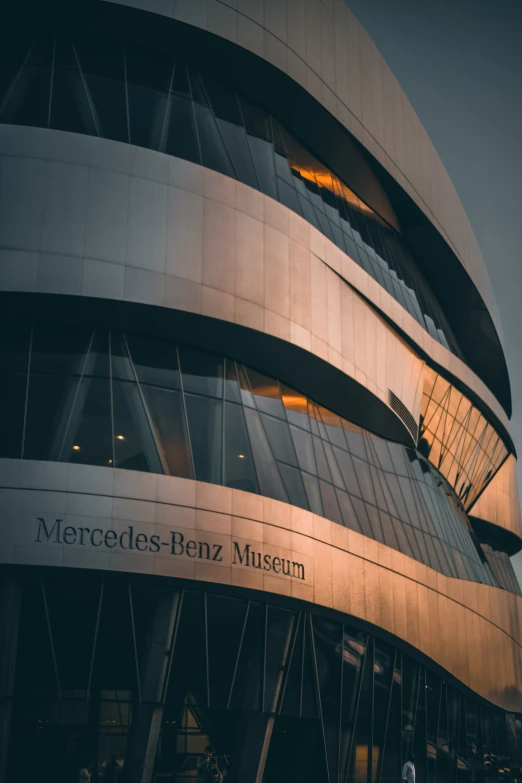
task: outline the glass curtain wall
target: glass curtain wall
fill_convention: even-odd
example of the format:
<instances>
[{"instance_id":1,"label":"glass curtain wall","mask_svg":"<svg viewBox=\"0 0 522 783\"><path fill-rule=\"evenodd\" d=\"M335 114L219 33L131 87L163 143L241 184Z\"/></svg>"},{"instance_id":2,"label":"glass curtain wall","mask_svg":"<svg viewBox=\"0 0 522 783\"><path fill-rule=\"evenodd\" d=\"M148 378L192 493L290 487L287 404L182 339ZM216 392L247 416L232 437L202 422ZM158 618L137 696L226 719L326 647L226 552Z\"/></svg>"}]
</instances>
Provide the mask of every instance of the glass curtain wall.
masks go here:
<instances>
[{"instance_id":1,"label":"glass curtain wall","mask_svg":"<svg viewBox=\"0 0 522 783\"><path fill-rule=\"evenodd\" d=\"M449 576L506 587L508 583L498 583L472 530L467 517L450 487L419 452L373 435L276 380L231 359L180 344L111 331L67 329L38 325L5 337L0 349L1 410L0 457L61 461L181 476L261 494L315 512L394 548Z\"/></svg>"},{"instance_id":2,"label":"glass curtain wall","mask_svg":"<svg viewBox=\"0 0 522 783\"><path fill-rule=\"evenodd\" d=\"M63 783L77 779L77 770L84 764L102 777L113 755L121 768L128 762L130 741L151 672L147 662L152 630L165 602L177 601L167 678L158 705L161 729L155 756L154 781L195 781L197 760L209 742L215 747L221 768L226 768L228 783L241 783L241 765L271 720L271 732L263 782L390 783L399 779L407 755L414 751L417 783L478 783L520 780L522 737L521 717L483 705L387 642L345 621L265 600L192 590L177 591L162 584L108 578L86 573L46 573L41 577L34 573L24 579L9 764L9 783Z\"/></svg>"},{"instance_id":3,"label":"glass curtain wall","mask_svg":"<svg viewBox=\"0 0 522 783\"><path fill-rule=\"evenodd\" d=\"M425 367L424 386L421 404L420 450L450 483L466 509L470 509L479 495L507 457L509 453L500 436L468 398L432 369Z\"/></svg>"},{"instance_id":4,"label":"glass curtain wall","mask_svg":"<svg viewBox=\"0 0 522 783\"><path fill-rule=\"evenodd\" d=\"M107 41L97 35L95 40L48 35L22 45L13 42L2 50L3 65L0 71L0 122L49 128L104 137L164 152L202 165L236 179L276 199L308 221L345 252L393 296L432 337L461 358L463 357L436 297L399 234L386 223L343 182L274 117L231 88L183 62L148 51Z\"/></svg>"}]
</instances>

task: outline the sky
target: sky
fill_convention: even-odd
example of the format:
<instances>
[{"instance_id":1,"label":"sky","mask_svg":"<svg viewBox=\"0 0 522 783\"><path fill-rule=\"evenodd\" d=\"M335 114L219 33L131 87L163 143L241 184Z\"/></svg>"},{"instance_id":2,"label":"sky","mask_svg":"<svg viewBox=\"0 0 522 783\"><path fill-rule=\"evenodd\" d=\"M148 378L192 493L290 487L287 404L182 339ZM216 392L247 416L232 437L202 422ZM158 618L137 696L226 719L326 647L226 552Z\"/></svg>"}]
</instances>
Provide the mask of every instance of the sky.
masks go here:
<instances>
[{"instance_id":1,"label":"sky","mask_svg":"<svg viewBox=\"0 0 522 783\"><path fill-rule=\"evenodd\" d=\"M510 375L513 400L512 431L519 457L519 485L522 489L522 0L345 0L372 38L398 80L429 135L457 190L480 246L491 280L501 315L504 348ZM518 578L522 585L522 551L512 559Z\"/></svg>"}]
</instances>

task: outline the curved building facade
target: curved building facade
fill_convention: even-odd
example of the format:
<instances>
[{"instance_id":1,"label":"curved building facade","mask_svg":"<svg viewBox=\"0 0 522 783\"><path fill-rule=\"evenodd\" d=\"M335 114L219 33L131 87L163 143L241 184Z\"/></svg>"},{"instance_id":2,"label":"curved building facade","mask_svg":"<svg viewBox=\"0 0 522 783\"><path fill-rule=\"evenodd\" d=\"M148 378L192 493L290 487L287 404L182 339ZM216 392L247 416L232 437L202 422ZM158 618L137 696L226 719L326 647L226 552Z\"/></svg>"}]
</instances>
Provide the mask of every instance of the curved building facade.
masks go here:
<instances>
[{"instance_id":1,"label":"curved building facade","mask_svg":"<svg viewBox=\"0 0 522 783\"><path fill-rule=\"evenodd\" d=\"M480 253L458 198L422 126L374 45L343 3L317 0L95 0L70 9L52 2L1 10L0 126L0 783L74 781L85 766L96 780L148 783L213 780L197 763L209 743L231 783L386 783L400 778L403 764L414 753L418 783L477 783L520 780L522 761L522 594L509 559L522 545L515 448L510 434L511 396L494 300Z\"/></svg>"}]
</instances>

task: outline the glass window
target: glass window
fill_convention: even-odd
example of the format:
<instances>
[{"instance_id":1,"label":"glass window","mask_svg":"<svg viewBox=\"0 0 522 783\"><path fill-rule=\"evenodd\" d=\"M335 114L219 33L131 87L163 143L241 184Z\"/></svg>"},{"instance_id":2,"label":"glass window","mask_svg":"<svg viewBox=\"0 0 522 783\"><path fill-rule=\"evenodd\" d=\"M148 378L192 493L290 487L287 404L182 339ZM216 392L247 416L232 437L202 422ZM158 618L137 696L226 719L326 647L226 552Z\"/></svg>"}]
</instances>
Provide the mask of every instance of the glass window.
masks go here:
<instances>
[{"instance_id":1,"label":"glass window","mask_svg":"<svg viewBox=\"0 0 522 783\"><path fill-rule=\"evenodd\" d=\"M324 450L323 442L319 437L313 436L313 442L315 458L319 477L331 483L332 479Z\"/></svg>"},{"instance_id":2,"label":"glass window","mask_svg":"<svg viewBox=\"0 0 522 783\"><path fill-rule=\"evenodd\" d=\"M254 461L258 478L261 494L283 501L287 501L287 494L267 439L259 414L253 410L246 407L245 412L248 431L253 453Z\"/></svg>"},{"instance_id":3,"label":"glass window","mask_svg":"<svg viewBox=\"0 0 522 783\"><path fill-rule=\"evenodd\" d=\"M311 435L300 428L290 425L290 429L300 469L316 475L317 473L315 462L314 453Z\"/></svg>"},{"instance_id":4,"label":"glass window","mask_svg":"<svg viewBox=\"0 0 522 783\"><path fill-rule=\"evenodd\" d=\"M264 664L263 655L265 632L265 605L254 602L249 602L247 619L237 662L237 666L230 704L231 709L260 710L262 706L263 690L263 670Z\"/></svg>"},{"instance_id":5,"label":"glass window","mask_svg":"<svg viewBox=\"0 0 522 783\"><path fill-rule=\"evenodd\" d=\"M196 120L196 124L203 165L231 177L235 177L233 166L215 117L209 103L204 87L198 74L189 68L194 113Z\"/></svg>"},{"instance_id":6,"label":"glass window","mask_svg":"<svg viewBox=\"0 0 522 783\"><path fill-rule=\"evenodd\" d=\"M19 459L22 455L22 442L26 399L27 375L16 375L0 371L0 411L5 412L0 418L0 457ZM4 415L7 410L10 415Z\"/></svg>"},{"instance_id":7,"label":"glass window","mask_svg":"<svg viewBox=\"0 0 522 783\"><path fill-rule=\"evenodd\" d=\"M109 336L110 341L111 363L111 378L135 382L135 374L129 356L125 339L122 335L116 332L111 332Z\"/></svg>"},{"instance_id":8,"label":"glass window","mask_svg":"<svg viewBox=\"0 0 522 783\"><path fill-rule=\"evenodd\" d=\"M109 339L109 333L103 330L96 330L92 339L86 361L83 367L83 375L110 378L110 362Z\"/></svg>"},{"instance_id":9,"label":"glass window","mask_svg":"<svg viewBox=\"0 0 522 783\"><path fill-rule=\"evenodd\" d=\"M89 329L81 330L59 326L38 325L34 328L31 351L31 373L54 375L80 375L84 367L86 357L93 331Z\"/></svg>"},{"instance_id":10,"label":"glass window","mask_svg":"<svg viewBox=\"0 0 522 783\"><path fill-rule=\"evenodd\" d=\"M202 394L223 399L223 377L224 373L223 358L203 351L181 346L179 350L179 357L181 369L183 376L183 389L185 393Z\"/></svg>"},{"instance_id":11,"label":"glass window","mask_svg":"<svg viewBox=\"0 0 522 783\"><path fill-rule=\"evenodd\" d=\"M239 405L233 403L225 402L225 451L224 474L224 485L245 491L258 493L259 489L244 416L243 408Z\"/></svg>"},{"instance_id":12,"label":"glass window","mask_svg":"<svg viewBox=\"0 0 522 783\"><path fill-rule=\"evenodd\" d=\"M227 597L208 594L207 598L208 652L210 696L210 706L227 708L230 696L245 623L247 616L248 602Z\"/></svg>"},{"instance_id":13,"label":"glass window","mask_svg":"<svg viewBox=\"0 0 522 783\"><path fill-rule=\"evenodd\" d=\"M281 608L269 606L268 610L266 628L266 660L264 684L264 698L263 711L274 714L281 699L284 675L290 662L291 646L297 619L296 613Z\"/></svg>"},{"instance_id":14,"label":"glass window","mask_svg":"<svg viewBox=\"0 0 522 783\"><path fill-rule=\"evenodd\" d=\"M124 52L112 43L98 36L88 41L83 38L75 44L81 70L85 79L95 114L97 127L103 137L126 142L130 142L127 118L127 103L125 73Z\"/></svg>"},{"instance_id":15,"label":"glass window","mask_svg":"<svg viewBox=\"0 0 522 783\"><path fill-rule=\"evenodd\" d=\"M112 387L113 401L114 435L115 467L157 473L162 472L161 465L140 393L136 384L118 381L113 381Z\"/></svg>"},{"instance_id":16,"label":"glass window","mask_svg":"<svg viewBox=\"0 0 522 783\"><path fill-rule=\"evenodd\" d=\"M280 388L277 381L250 368L244 368L247 370L250 387L254 395L256 404L258 408L262 413L266 413L286 421L285 413L281 398Z\"/></svg>"},{"instance_id":17,"label":"glass window","mask_svg":"<svg viewBox=\"0 0 522 783\"><path fill-rule=\"evenodd\" d=\"M48 127L49 115L52 65L54 57L54 41L50 37L45 40L37 39L30 48L27 59L19 75L9 88L9 96L2 112L2 121L15 124L42 127Z\"/></svg>"},{"instance_id":18,"label":"glass window","mask_svg":"<svg viewBox=\"0 0 522 783\"><path fill-rule=\"evenodd\" d=\"M320 484L322 500L325 516L330 519L340 524L343 524L343 519L340 511L336 493L334 487L330 484L321 480Z\"/></svg>"},{"instance_id":19,"label":"glass window","mask_svg":"<svg viewBox=\"0 0 522 783\"><path fill-rule=\"evenodd\" d=\"M292 424L309 431L310 429L310 423L308 413L308 401L306 397L281 383L281 391L282 399L288 421Z\"/></svg>"},{"instance_id":20,"label":"glass window","mask_svg":"<svg viewBox=\"0 0 522 783\"><path fill-rule=\"evenodd\" d=\"M169 154L201 165L201 157L195 123L194 110L191 98L186 65L182 63L176 63L174 71L173 83L169 101L167 120L168 126L165 151Z\"/></svg>"},{"instance_id":21,"label":"glass window","mask_svg":"<svg viewBox=\"0 0 522 783\"><path fill-rule=\"evenodd\" d=\"M23 455L25 459L46 460L57 461L60 457L63 443L73 408L77 398L79 382L78 378L51 376L31 375L29 386L24 451ZM110 418L108 423L110 428Z\"/></svg>"},{"instance_id":22,"label":"glass window","mask_svg":"<svg viewBox=\"0 0 522 783\"><path fill-rule=\"evenodd\" d=\"M180 389L180 381L176 348L174 344L140 336L127 334L126 339L138 379L142 383L172 389Z\"/></svg>"},{"instance_id":23,"label":"glass window","mask_svg":"<svg viewBox=\"0 0 522 783\"><path fill-rule=\"evenodd\" d=\"M164 131L169 90L173 73L173 64L171 60L156 53L153 57L147 52L130 46L126 51L126 68L130 132L130 140L132 144L158 150Z\"/></svg>"},{"instance_id":24,"label":"glass window","mask_svg":"<svg viewBox=\"0 0 522 783\"><path fill-rule=\"evenodd\" d=\"M288 424L272 417L261 414L261 417L271 448L276 460L285 462L291 465L297 466L297 461L294 446L290 434Z\"/></svg>"},{"instance_id":25,"label":"glass window","mask_svg":"<svg viewBox=\"0 0 522 783\"><path fill-rule=\"evenodd\" d=\"M111 423L111 409L110 386L108 378L93 378L84 376L79 387L60 457L61 461L112 467L114 458L113 437Z\"/></svg>"},{"instance_id":26,"label":"glass window","mask_svg":"<svg viewBox=\"0 0 522 783\"><path fill-rule=\"evenodd\" d=\"M308 508L313 512L320 515L324 515L321 497L319 482L317 478L303 471L302 476L308 500Z\"/></svg>"},{"instance_id":27,"label":"glass window","mask_svg":"<svg viewBox=\"0 0 522 783\"><path fill-rule=\"evenodd\" d=\"M52 93L50 111L50 127L67 131L97 136L98 132L91 106L90 97L86 91L84 81L78 67L78 63L75 50L71 41L61 36L57 36L55 40L55 58L52 82Z\"/></svg>"},{"instance_id":28,"label":"glass window","mask_svg":"<svg viewBox=\"0 0 522 783\"><path fill-rule=\"evenodd\" d=\"M309 507L301 473L297 469L279 461L278 467L286 489L290 503L307 510Z\"/></svg>"},{"instance_id":29,"label":"glass window","mask_svg":"<svg viewBox=\"0 0 522 783\"><path fill-rule=\"evenodd\" d=\"M225 362L225 399L237 403L241 403L241 395L238 382L235 364L234 360L226 359Z\"/></svg>"},{"instance_id":30,"label":"glass window","mask_svg":"<svg viewBox=\"0 0 522 783\"><path fill-rule=\"evenodd\" d=\"M207 397L202 397L186 394L185 397L193 458L196 476L197 480L220 484L222 483L222 442L223 406L221 401Z\"/></svg>"}]
</instances>

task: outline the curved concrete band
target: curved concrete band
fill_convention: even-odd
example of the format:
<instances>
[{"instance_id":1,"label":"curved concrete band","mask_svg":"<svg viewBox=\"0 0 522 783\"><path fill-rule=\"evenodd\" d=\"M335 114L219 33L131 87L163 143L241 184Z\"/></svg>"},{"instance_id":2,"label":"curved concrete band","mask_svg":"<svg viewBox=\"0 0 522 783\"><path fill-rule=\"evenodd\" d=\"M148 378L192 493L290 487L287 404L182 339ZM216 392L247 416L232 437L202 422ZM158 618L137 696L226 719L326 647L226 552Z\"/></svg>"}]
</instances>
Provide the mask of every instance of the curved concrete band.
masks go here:
<instances>
[{"instance_id":1,"label":"curved concrete band","mask_svg":"<svg viewBox=\"0 0 522 783\"><path fill-rule=\"evenodd\" d=\"M522 630L520 622L522 598L507 591L444 576L414 560L371 539L304 510L274 500L228 488L173 477L78 465L11 460L0 460L0 561L8 564L84 568L168 576L213 583L228 584L300 599L356 617L388 632L417 649L485 699L506 710L522 711L520 690Z\"/></svg>"},{"instance_id":2,"label":"curved concrete band","mask_svg":"<svg viewBox=\"0 0 522 783\"><path fill-rule=\"evenodd\" d=\"M487 271L466 214L453 185L431 141L399 84L368 34L342 0L162 0L107 0L163 15L189 24L231 41L262 58L284 72L322 104L371 154L384 167L420 208L450 245L477 287L501 336L501 323Z\"/></svg>"},{"instance_id":3,"label":"curved concrete band","mask_svg":"<svg viewBox=\"0 0 522 783\"><path fill-rule=\"evenodd\" d=\"M214 171L157 152L104 139L38 128L0 126L0 290L75 295L144 303L210 316L251 328L295 344L338 368L388 405L387 389L391 389L418 422L423 361L373 309L395 324L422 355L481 400L509 435L509 419L492 393L466 365L434 339L370 275L305 220L281 204L251 188Z\"/></svg>"}]
</instances>

